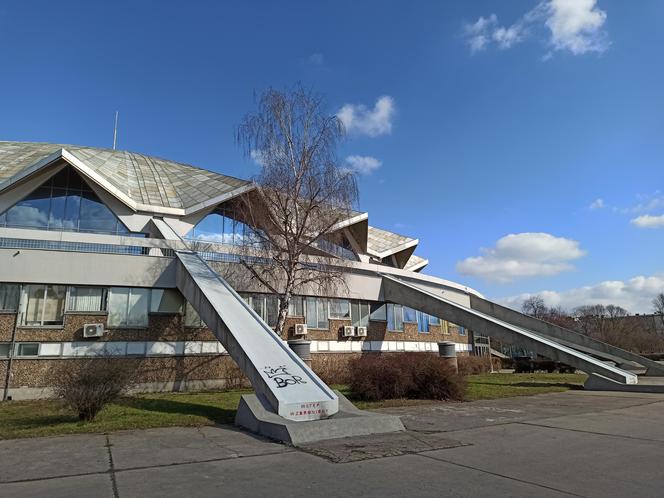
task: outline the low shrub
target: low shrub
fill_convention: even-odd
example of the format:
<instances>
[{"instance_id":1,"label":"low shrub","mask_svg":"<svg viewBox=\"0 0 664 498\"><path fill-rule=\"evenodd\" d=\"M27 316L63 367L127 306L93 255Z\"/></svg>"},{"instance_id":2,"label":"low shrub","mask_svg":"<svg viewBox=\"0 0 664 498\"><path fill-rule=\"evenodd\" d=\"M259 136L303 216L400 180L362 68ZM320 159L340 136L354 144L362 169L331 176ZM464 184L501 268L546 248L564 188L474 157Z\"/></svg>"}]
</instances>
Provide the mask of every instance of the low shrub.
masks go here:
<instances>
[{"instance_id":1,"label":"low shrub","mask_svg":"<svg viewBox=\"0 0 664 498\"><path fill-rule=\"evenodd\" d=\"M102 357L85 360L66 360L54 371L54 387L55 395L63 399L69 408L76 412L80 420L92 421L105 405L119 397L128 390L132 383L133 372L129 364L116 358Z\"/></svg>"},{"instance_id":2,"label":"low shrub","mask_svg":"<svg viewBox=\"0 0 664 498\"><path fill-rule=\"evenodd\" d=\"M459 356L457 359L459 373L464 376L481 374L490 372L491 370L488 356ZM501 360L498 358L492 358L494 372L501 369Z\"/></svg>"},{"instance_id":3,"label":"low shrub","mask_svg":"<svg viewBox=\"0 0 664 498\"><path fill-rule=\"evenodd\" d=\"M392 355L386 355L372 353L351 361L349 367L351 378L349 386L352 396L358 399L369 401L404 398L415 399L460 400L464 398L466 386L465 379L458 374L437 355L421 353L400 353Z\"/></svg>"}]
</instances>

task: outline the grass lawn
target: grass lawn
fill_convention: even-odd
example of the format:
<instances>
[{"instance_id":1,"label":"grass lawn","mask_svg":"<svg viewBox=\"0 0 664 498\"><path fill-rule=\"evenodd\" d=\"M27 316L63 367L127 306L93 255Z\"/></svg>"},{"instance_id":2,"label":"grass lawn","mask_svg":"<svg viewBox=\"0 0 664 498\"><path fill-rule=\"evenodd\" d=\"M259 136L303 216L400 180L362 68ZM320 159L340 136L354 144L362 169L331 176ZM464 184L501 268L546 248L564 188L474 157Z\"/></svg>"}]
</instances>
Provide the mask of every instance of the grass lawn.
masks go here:
<instances>
[{"instance_id":1,"label":"grass lawn","mask_svg":"<svg viewBox=\"0 0 664 498\"><path fill-rule=\"evenodd\" d=\"M80 433L101 433L119 430L175 426L196 426L232 423L241 395L252 391L248 390L233 390L233 391L198 393L169 393L147 394L123 398L105 407L94 422L82 422L58 400L15 401L0 403L0 439L47 436ZM580 387L585 379L585 375L569 374L487 374L468 377L468 401L563 391ZM372 409L384 407L419 405L437 403L429 400L408 400L398 399L378 402L355 402L360 409ZM347 396L349 389L345 386L334 386Z\"/></svg>"}]
</instances>

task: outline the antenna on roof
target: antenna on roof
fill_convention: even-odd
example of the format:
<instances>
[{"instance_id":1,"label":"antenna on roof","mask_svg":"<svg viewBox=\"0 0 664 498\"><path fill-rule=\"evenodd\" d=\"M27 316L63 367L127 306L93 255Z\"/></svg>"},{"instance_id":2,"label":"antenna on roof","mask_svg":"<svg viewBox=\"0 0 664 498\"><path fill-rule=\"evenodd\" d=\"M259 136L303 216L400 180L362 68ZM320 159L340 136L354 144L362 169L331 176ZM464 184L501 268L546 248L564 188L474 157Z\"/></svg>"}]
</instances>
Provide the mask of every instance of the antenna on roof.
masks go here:
<instances>
[{"instance_id":1,"label":"antenna on roof","mask_svg":"<svg viewBox=\"0 0 664 498\"><path fill-rule=\"evenodd\" d=\"M117 132L118 122L119 112L117 111L116 110L115 117L114 133L113 138L113 150L117 149L116 148L117 136Z\"/></svg>"}]
</instances>

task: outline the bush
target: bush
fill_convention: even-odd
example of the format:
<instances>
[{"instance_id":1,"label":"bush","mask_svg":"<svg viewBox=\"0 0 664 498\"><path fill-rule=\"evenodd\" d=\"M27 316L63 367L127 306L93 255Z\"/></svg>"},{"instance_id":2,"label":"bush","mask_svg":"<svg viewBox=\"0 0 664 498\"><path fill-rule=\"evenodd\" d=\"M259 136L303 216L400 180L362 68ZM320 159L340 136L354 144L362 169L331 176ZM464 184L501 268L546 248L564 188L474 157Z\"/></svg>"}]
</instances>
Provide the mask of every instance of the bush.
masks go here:
<instances>
[{"instance_id":1,"label":"bush","mask_svg":"<svg viewBox=\"0 0 664 498\"><path fill-rule=\"evenodd\" d=\"M439 357L433 354L417 353L399 353L392 355L386 355L373 353L351 361L349 367L351 375L350 388L352 396L358 399L369 401L404 398L415 399L460 400L464 397L466 386L465 379L459 375Z\"/></svg>"},{"instance_id":2,"label":"bush","mask_svg":"<svg viewBox=\"0 0 664 498\"><path fill-rule=\"evenodd\" d=\"M481 374L490 372L491 371L488 357L476 356L459 356L457 359L459 373L464 376ZM501 369L501 360L498 358L492 358L494 371L497 371Z\"/></svg>"},{"instance_id":3,"label":"bush","mask_svg":"<svg viewBox=\"0 0 664 498\"><path fill-rule=\"evenodd\" d=\"M116 358L101 357L92 359L78 361L74 360L66 360L54 374L54 390L56 395L64 400L68 407L77 413L80 420L92 421L105 405L122 395L130 386L132 382L132 371L129 364Z\"/></svg>"},{"instance_id":4,"label":"bush","mask_svg":"<svg viewBox=\"0 0 664 498\"><path fill-rule=\"evenodd\" d=\"M351 379L349 368L349 362L353 360L350 359L348 354L344 353L339 354L333 353L326 354L316 354L312 355L312 370L327 384L348 384Z\"/></svg>"}]
</instances>

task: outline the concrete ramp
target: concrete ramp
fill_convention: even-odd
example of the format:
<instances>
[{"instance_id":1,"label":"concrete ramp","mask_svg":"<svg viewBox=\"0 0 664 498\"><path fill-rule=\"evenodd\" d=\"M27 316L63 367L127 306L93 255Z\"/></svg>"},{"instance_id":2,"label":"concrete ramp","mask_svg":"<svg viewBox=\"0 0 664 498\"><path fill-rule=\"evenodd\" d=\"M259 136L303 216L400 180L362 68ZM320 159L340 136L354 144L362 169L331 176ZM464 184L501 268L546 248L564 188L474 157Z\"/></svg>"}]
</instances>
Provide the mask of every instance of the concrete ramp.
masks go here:
<instances>
[{"instance_id":1,"label":"concrete ramp","mask_svg":"<svg viewBox=\"0 0 664 498\"><path fill-rule=\"evenodd\" d=\"M646 368L646 376L664 376L664 365L636 354L594 339L578 332L561 327L554 324L531 317L471 294L470 298L471 308L498 319L519 327L525 328L589 355L620 364L634 363Z\"/></svg>"},{"instance_id":2,"label":"concrete ramp","mask_svg":"<svg viewBox=\"0 0 664 498\"><path fill-rule=\"evenodd\" d=\"M588 374L595 374L623 384L638 384L638 377L634 374L611 365L528 329L514 325L477 310L466 307L399 279L383 274L382 279L383 296L386 301L407 306L444 319L468 328L481 334L495 337L507 343L519 342L531 350L545 357L562 362Z\"/></svg>"},{"instance_id":3,"label":"concrete ramp","mask_svg":"<svg viewBox=\"0 0 664 498\"><path fill-rule=\"evenodd\" d=\"M338 397L282 340L208 264L195 253L188 251L175 251L179 262L177 273L177 287L215 335L251 382L258 399L265 409L272 411L288 420L301 421L325 419L338 412L339 406Z\"/></svg>"}]
</instances>

